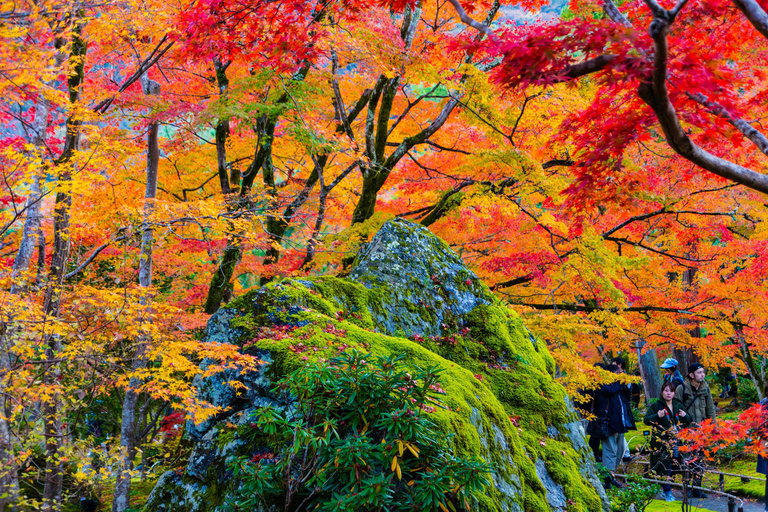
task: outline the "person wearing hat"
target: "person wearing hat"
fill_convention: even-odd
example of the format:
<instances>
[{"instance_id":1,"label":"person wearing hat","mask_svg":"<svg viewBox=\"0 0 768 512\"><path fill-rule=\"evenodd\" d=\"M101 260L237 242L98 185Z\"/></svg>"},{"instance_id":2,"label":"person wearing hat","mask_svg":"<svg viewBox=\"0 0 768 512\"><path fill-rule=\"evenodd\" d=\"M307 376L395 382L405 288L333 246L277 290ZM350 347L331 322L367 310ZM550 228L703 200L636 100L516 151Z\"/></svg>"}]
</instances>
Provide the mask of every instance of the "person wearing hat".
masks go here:
<instances>
[{"instance_id":1,"label":"person wearing hat","mask_svg":"<svg viewBox=\"0 0 768 512\"><path fill-rule=\"evenodd\" d=\"M665 370L663 377L663 382L672 382L676 387L680 386L684 384L684 380L677 368L678 366L678 361L673 358L667 358L660 366L660 368Z\"/></svg>"},{"instance_id":2,"label":"person wearing hat","mask_svg":"<svg viewBox=\"0 0 768 512\"><path fill-rule=\"evenodd\" d=\"M688 366L688 374L684 380L684 384L677 387L674 398L682 403L683 409L691 418L691 425L695 427L704 420L715 418L716 413L710 389L705 379L706 371L702 363L694 363ZM703 474L701 466L691 468L693 486L700 488ZM691 493L692 498L707 498L706 494L695 488Z\"/></svg>"}]
</instances>

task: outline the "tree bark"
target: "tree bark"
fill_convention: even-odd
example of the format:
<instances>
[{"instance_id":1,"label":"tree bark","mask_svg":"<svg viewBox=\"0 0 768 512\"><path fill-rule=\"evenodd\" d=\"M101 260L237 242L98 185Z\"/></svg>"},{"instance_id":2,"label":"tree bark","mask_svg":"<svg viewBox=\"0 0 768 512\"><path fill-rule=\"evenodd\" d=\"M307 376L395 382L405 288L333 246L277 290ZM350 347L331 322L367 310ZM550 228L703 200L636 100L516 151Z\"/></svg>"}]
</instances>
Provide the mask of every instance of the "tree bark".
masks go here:
<instances>
[{"instance_id":1,"label":"tree bark","mask_svg":"<svg viewBox=\"0 0 768 512\"><path fill-rule=\"evenodd\" d=\"M646 404L653 399L660 397L661 387L663 383L663 379L660 370L657 353L655 349L648 350L643 353L642 349L646 342L641 340L636 343L636 348L638 359L638 365L641 375L643 381Z\"/></svg>"},{"instance_id":2,"label":"tree bark","mask_svg":"<svg viewBox=\"0 0 768 512\"><path fill-rule=\"evenodd\" d=\"M142 313L139 319L139 332L143 331L143 325L151 321L151 295L154 233L152 227L152 218L157 191L159 162L158 121L149 124L147 143L146 186L145 193L141 250L139 265L139 286L144 290L140 299ZM129 507L130 497L131 475L138 440L136 415L141 383L140 379L134 375L130 377L123 401L120 436L120 466L116 481L112 508L112 512L123 512ZM133 373L146 368L147 362L145 355L150 340L147 334L140 334L137 340L136 352L133 357L132 368ZM150 95L159 93L159 84L150 80L144 75L141 79L145 94Z\"/></svg>"},{"instance_id":3,"label":"tree bark","mask_svg":"<svg viewBox=\"0 0 768 512\"><path fill-rule=\"evenodd\" d=\"M59 190L56 195L53 217L54 238L51 264L45 294L43 308L46 316L55 318L59 316L63 282L70 251L70 221L72 201L71 188L72 184L73 156L79 148L81 120L73 113L67 120L64 146L61 154L55 163ZM46 512L54 512L60 509L62 492L62 466L60 450L63 442L59 393L55 391L44 403L42 408L43 412L46 464L42 504L41 511ZM87 48L85 42L81 39L82 21L77 21L73 30L70 56L71 72L67 80L70 107L76 105L79 101L81 86L84 75L84 60ZM55 335L48 335L45 340L47 346L45 352L47 361L43 378L43 383L54 389L60 382L60 369L56 361L62 348L61 336Z\"/></svg>"},{"instance_id":4,"label":"tree bark","mask_svg":"<svg viewBox=\"0 0 768 512\"><path fill-rule=\"evenodd\" d=\"M231 282L237 263L240 259L242 248L232 236L228 236L227 245L212 276L204 309L205 313L212 314L218 310L225 297L231 293ZM247 197L260 170L271 165L271 147L278 120L277 116L264 116L257 122L257 131L259 135L259 143L256 148L253 160L242 177L240 185L239 203L234 208L240 208L247 203ZM304 64L292 78L297 81L303 81L310 69L310 64ZM285 105L291 100L286 92L276 100L275 105ZM268 216L267 223L267 231L277 225L272 218ZM265 182L269 181L270 177L266 177ZM268 168L263 171L269 173Z\"/></svg>"},{"instance_id":5,"label":"tree bark","mask_svg":"<svg viewBox=\"0 0 768 512\"><path fill-rule=\"evenodd\" d=\"M35 252L39 252L41 246L44 252L44 236L41 225L42 221L41 205L43 197L42 183L48 168L44 164L32 178L29 195L26 202L26 215L19 249L14 259L10 292L13 296L23 294L32 283L32 263ZM9 423L7 398L8 394L3 380L0 378L0 467L0 512L9 507L15 511L14 503L18 496L19 486L12 437L12 430ZM36 149L36 156L43 161L47 160L45 143L47 136L50 102L40 93L36 102L35 116L32 125L30 142ZM9 375L11 368L10 352L13 345L13 338L18 329L10 327L0 332L0 375ZM55 58L56 68L62 65L67 56L60 52ZM34 285L40 280L39 260Z\"/></svg>"},{"instance_id":6,"label":"tree bark","mask_svg":"<svg viewBox=\"0 0 768 512\"><path fill-rule=\"evenodd\" d=\"M219 120L216 127L215 138L217 153L217 165L220 184L222 194L227 195L232 192L232 187L236 187L238 183L230 183L230 179L227 167L227 153L226 148L230 135L230 118L225 116ZM225 72L232 61L224 63L218 58L214 58L214 64L219 92L220 102L226 102L226 96L229 85L229 80Z\"/></svg>"},{"instance_id":7,"label":"tree bark","mask_svg":"<svg viewBox=\"0 0 768 512\"><path fill-rule=\"evenodd\" d=\"M240 245L236 241L233 236L228 236L227 245L220 260L217 268L212 277L203 311L208 314L213 314L219 309L227 293L236 266L240 258L241 250Z\"/></svg>"},{"instance_id":8,"label":"tree bark","mask_svg":"<svg viewBox=\"0 0 768 512\"><path fill-rule=\"evenodd\" d=\"M757 391L759 401L766 398L766 383L765 370L764 366L756 362L752 354L748 344L742 333L737 331L736 335L739 346L740 357L749 372L752 381Z\"/></svg>"},{"instance_id":9,"label":"tree bark","mask_svg":"<svg viewBox=\"0 0 768 512\"><path fill-rule=\"evenodd\" d=\"M42 197L42 184L46 171L46 166L42 166L32 179L30 186L30 191L26 204L26 216L20 246L14 261L12 279L11 294L19 294L28 288L30 277L28 273L42 233L41 225L42 219L41 209ZM46 134L48 129L49 101L40 95L36 103L35 117L33 123L32 143L37 149L38 157L44 160Z\"/></svg>"}]
</instances>

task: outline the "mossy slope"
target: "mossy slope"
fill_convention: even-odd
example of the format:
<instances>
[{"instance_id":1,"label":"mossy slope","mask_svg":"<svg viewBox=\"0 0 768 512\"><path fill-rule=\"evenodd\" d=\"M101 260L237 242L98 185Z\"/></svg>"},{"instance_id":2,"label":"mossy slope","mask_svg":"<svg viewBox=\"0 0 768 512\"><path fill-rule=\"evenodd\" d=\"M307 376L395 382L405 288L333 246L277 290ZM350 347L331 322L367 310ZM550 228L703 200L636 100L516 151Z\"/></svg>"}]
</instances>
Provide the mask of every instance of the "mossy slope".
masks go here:
<instances>
[{"instance_id":1,"label":"mossy slope","mask_svg":"<svg viewBox=\"0 0 768 512\"><path fill-rule=\"evenodd\" d=\"M223 434L226 422L243 424L252 409L270 401L268 381L286 374L305 363L353 348L378 355L403 354L410 365L444 367L442 381L447 409L434 412L435 421L446 434L450 433L456 454L481 456L494 465L494 486L477 506L482 511L604 511L606 497L594 473L589 454L563 388L553 378L554 362L545 345L534 339L514 312L502 305L448 247L425 229L402 220L390 221L359 254L349 279L326 277L282 280L240 297L210 320L209 335L210 340L235 342L272 360L264 373L240 377L250 388L246 397L238 397L224 385L202 385L200 390L220 404L227 403L230 409L217 420L190 430L198 443L185 475L167 476L150 498L146 510L211 511L224 500L228 489L225 461L228 453L247 453L250 448Z\"/></svg>"}]
</instances>

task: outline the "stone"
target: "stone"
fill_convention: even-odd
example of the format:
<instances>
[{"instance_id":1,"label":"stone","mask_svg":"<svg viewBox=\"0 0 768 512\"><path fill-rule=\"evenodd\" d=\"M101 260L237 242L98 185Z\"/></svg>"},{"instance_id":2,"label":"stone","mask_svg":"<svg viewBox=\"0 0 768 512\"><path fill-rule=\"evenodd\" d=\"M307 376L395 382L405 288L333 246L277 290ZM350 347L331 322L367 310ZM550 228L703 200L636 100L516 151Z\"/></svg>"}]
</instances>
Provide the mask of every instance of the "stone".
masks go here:
<instances>
[{"instance_id":1,"label":"stone","mask_svg":"<svg viewBox=\"0 0 768 512\"><path fill-rule=\"evenodd\" d=\"M557 511L608 512L608 502L580 424L563 388L554 378L555 364L544 343L537 340L513 310L502 304L448 246L423 227L400 219L389 220L358 254L348 278L326 276L279 280L239 297L210 318L206 335L207 341L233 343L264 362L256 371L242 373L234 369L196 382L200 395L220 407L222 413L200 425L188 425L187 434L195 446L183 474L165 473L151 494L143 511L208 512L219 510L238 485L228 466L234 456L249 456L263 449L232 433L231 424L248 428L252 415L262 407L286 407L272 390L272 383L310 361L332 357L343 350L356 349L382 356L404 355L406 363L422 367L437 365L444 369L440 379L448 409L434 411L435 422L458 456L479 456L493 466L492 485L476 509L490 512ZM231 379L245 383L247 391L231 388Z\"/></svg>"}]
</instances>

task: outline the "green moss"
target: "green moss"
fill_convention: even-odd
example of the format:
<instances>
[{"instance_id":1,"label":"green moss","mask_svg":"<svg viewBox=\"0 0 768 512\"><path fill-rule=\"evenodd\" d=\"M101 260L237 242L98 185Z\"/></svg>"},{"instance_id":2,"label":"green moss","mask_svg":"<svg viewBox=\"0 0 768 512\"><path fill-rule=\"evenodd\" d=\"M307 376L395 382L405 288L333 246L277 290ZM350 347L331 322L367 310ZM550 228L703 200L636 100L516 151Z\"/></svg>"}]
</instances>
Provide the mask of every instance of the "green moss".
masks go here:
<instances>
[{"instance_id":1,"label":"green moss","mask_svg":"<svg viewBox=\"0 0 768 512\"><path fill-rule=\"evenodd\" d=\"M442 337L415 341L372 332L379 327L375 319L385 312L387 305L397 301L386 286L371 289L348 280L331 276L271 283L259 292L247 294L228 306L239 309L243 316L233 321L231 325L250 330L279 323L297 326L289 337L267 337L257 340L255 347L270 350L274 359L270 369L274 377L285 375L306 363L329 358L347 348L369 351L376 355L405 354L410 365L425 367L437 365L445 369L441 382L447 394L444 401L448 409L435 411L434 418L442 433L451 434L456 455L467 456L488 453L498 476L508 482L520 482L523 494L517 499L526 511L547 510L546 491L537 476L534 461L538 458L543 460L553 480L562 486L571 503L569 510L600 511L601 503L596 491L580 473L577 461L579 457L568 440L548 438L547 426L562 425L571 420L566 404L564 389L553 380L554 361L543 343L533 341L517 315L499 303L477 306L467 317L465 335L445 333ZM478 506L478 510L499 510L500 495L493 489ZM429 321L434 317L429 308L410 304L408 309ZM514 418L520 429L511 424L510 417ZM502 438L507 447L498 445Z\"/></svg>"}]
</instances>

